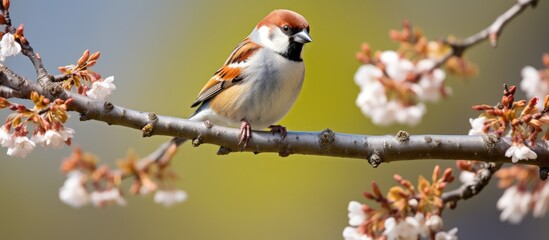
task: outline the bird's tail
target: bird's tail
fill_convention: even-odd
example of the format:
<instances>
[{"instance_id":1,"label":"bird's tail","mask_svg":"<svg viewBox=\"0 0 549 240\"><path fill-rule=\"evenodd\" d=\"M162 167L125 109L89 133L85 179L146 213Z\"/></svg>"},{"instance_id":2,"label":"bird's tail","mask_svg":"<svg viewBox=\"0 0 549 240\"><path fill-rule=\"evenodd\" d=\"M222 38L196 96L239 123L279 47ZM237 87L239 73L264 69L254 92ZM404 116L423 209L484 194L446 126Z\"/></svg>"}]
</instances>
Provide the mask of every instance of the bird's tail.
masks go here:
<instances>
[{"instance_id":1,"label":"bird's tail","mask_svg":"<svg viewBox=\"0 0 549 240\"><path fill-rule=\"evenodd\" d=\"M172 140L166 142L159 146L157 150L148 155L147 159L158 162L163 162L168 161L172 158L176 151L179 146L188 140L189 139L179 137L175 137L171 139Z\"/></svg>"}]
</instances>

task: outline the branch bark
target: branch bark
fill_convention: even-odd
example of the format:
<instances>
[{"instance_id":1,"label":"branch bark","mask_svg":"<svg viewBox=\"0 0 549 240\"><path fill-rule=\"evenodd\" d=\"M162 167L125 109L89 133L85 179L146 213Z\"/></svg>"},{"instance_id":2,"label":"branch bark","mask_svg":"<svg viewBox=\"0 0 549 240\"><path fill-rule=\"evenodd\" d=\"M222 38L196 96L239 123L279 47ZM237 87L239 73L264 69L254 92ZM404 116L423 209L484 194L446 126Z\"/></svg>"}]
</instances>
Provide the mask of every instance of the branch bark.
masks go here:
<instances>
[{"instance_id":1,"label":"branch bark","mask_svg":"<svg viewBox=\"0 0 549 240\"><path fill-rule=\"evenodd\" d=\"M262 131L254 131L251 141L243 151L257 153L264 153L268 152L277 153L281 156L297 154L366 159L375 167L384 162L420 159L446 159L451 160L460 159L477 160L504 163L512 161L504 155L511 143L510 139L504 138L500 139L491 135L482 136L440 135L423 135L411 136L407 133L402 131L395 136L376 136L336 133L331 130L327 129L320 132L289 132L286 138L282 139L277 135ZM118 125L141 130L144 137L156 135L163 135L193 139L193 145L197 146L204 143L222 146L218 154L226 154L238 150L238 140L239 130L220 126L211 126L200 122L196 122L181 118L157 115L151 112L142 112L117 106L109 102L94 100L62 89L59 84L51 83L46 88L37 83L33 83L18 75L0 63L0 84L20 92L19 98L29 98L31 92L35 91L51 99L59 98L65 100L72 98L73 102L68 110L80 112L80 120L96 120L112 125ZM546 143L540 141L532 148L538 156L537 160L523 163L542 166L548 164L549 154L549 149Z\"/></svg>"},{"instance_id":2,"label":"branch bark","mask_svg":"<svg viewBox=\"0 0 549 240\"><path fill-rule=\"evenodd\" d=\"M320 132L289 132L286 138L282 139L267 132L255 131L250 143L243 151L258 153L275 152L282 156L293 154L300 154L367 159L375 167L384 162L419 159L463 159L478 160L502 163L511 161L504 155L510 144L510 140L505 138L501 139L493 136L424 135L412 136L404 132L396 136L373 136L336 133L327 129ZM0 83L3 87L0 94L7 97L29 98L31 92L35 91L51 99L59 98L65 100L70 98L74 100L69 110L79 112L82 120L95 120L104 122L110 125L119 125L142 130L143 136L162 135L181 137L192 139L195 146L206 143L222 146L218 154L225 154L237 150L239 130L220 126L210 126L185 119L166 116L159 116L153 113L141 112L116 106L109 102L98 101L64 90L58 82L64 77L48 75L39 58L28 44L23 45L24 54L31 59L38 75L38 82L32 82L18 75L0 63ZM487 39L492 35L498 36L506 24L527 7L536 5L537 0L526 0L518 2L494 21L489 27L459 43L453 44L453 55L458 55L465 49ZM540 141L532 148L538 156L538 160L525 163L546 167L549 153L546 143Z\"/></svg>"},{"instance_id":3,"label":"branch bark","mask_svg":"<svg viewBox=\"0 0 549 240\"><path fill-rule=\"evenodd\" d=\"M481 192L484 187L490 182L491 178L495 172L501 168L502 164L500 163L486 163L485 162L486 166L478 171L477 172L473 183L463 184L458 188L454 190L443 193L441 198L445 203L449 204L451 208L456 208L458 200L466 200L476 195Z\"/></svg>"},{"instance_id":4,"label":"branch bark","mask_svg":"<svg viewBox=\"0 0 549 240\"><path fill-rule=\"evenodd\" d=\"M527 8L537 6L538 0L518 0L515 4L502 14L496 18L496 19L491 25L477 33L468 37L461 41L452 41L444 40L451 47L451 51L436 62L433 68L434 69L440 66L453 56L461 57L466 50L471 47L477 44L489 39L491 43L492 47L496 47L498 38L501 34L504 28L511 20L517 16Z\"/></svg>"}]
</instances>

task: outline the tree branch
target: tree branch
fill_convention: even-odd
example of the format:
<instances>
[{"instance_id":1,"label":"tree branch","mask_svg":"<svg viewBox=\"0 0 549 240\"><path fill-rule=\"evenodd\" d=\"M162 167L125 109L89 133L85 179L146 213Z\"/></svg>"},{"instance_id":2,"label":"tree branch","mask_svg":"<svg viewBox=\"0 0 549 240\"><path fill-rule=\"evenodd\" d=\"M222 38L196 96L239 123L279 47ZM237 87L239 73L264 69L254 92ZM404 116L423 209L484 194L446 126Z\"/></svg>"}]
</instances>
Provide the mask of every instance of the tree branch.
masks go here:
<instances>
[{"instance_id":1,"label":"tree branch","mask_svg":"<svg viewBox=\"0 0 549 240\"><path fill-rule=\"evenodd\" d=\"M20 92L11 88L4 86L0 86L0 97L7 98L21 98L22 96Z\"/></svg>"},{"instance_id":2,"label":"tree branch","mask_svg":"<svg viewBox=\"0 0 549 240\"><path fill-rule=\"evenodd\" d=\"M473 183L464 184L458 188L454 190L443 193L441 197L444 202L450 205L451 208L456 208L458 200L465 200L470 198L478 194L490 181L492 176L495 172L501 168L502 164L500 163L484 163L486 166L477 171L475 178Z\"/></svg>"},{"instance_id":3,"label":"tree branch","mask_svg":"<svg viewBox=\"0 0 549 240\"><path fill-rule=\"evenodd\" d=\"M490 26L478 33L474 35L467 38L462 42L458 44L452 44L455 46L459 46L465 48L470 47L487 39L490 39L491 44L494 48L497 44L497 39L503 30L504 27L515 17L528 7L536 7L538 0L518 0L515 4L505 12L498 17Z\"/></svg>"},{"instance_id":4,"label":"tree branch","mask_svg":"<svg viewBox=\"0 0 549 240\"><path fill-rule=\"evenodd\" d=\"M38 80L47 83L47 79L44 78L48 75L48 73L42 62L41 58L34 51L27 39L25 38L24 40L18 39L21 46L21 53L29 58L35 68ZM5 20L5 23L9 32L14 33L16 32L16 28L12 24L9 10L2 6L0 9ZM21 28L22 30L22 25Z\"/></svg>"},{"instance_id":5,"label":"tree branch","mask_svg":"<svg viewBox=\"0 0 549 240\"><path fill-rule=\"evenodd\" d=\"M435 64L433 68L434 69L440 66L453 56L461 57L463 55L464 51L471 47L488 39L490 39L491 45L496 48L497 43L497 39L502 32L505 26L515 17L528 7L534 7L538 4L538 0L517 0L517 2L505 12L498 17L496 19L491 25L477 33L461 41L453 41L445 40L444 42L451 47L451 51L438 60Z\"/></svg>"},{"instance_id":6,"label":"tree branch","mask_svg":"<svg viewBox=\"0 0 549 240\"><path fill-rule=\"evenodd\" d=\"M405 132L401 132L395 136L375 136L339 134L327 129L321 132L289 132L286 138L282 139L267 132L255 131L248 147L243 150L256 153L275 152L282 156L293 154L302 154L366 159L375 167L384 162L419 159L463 159L489 161L502 163L511 161L504 154L511 144L509 139L500 139L494 136L423 135L411 136ZM119 125L139 129L143 132L143 136L164 135L194 139L192 144L198 147L202 142L222 146L218 154L226 154L237 149L239 130L218 126L206 126L205 124L175 117L159 116L153 113L141 112L116 106L109 102L97 101L63 89L57 81L63 80L63 76L49 76L43 66L40 58L35 54L28 42L23 46L23 53L32 61L38 76L38 83L34 83L18 75L0 63L0 84L5 87L0 90L0 94L7 97L28 98L33 90L51 99L74 99L68 110L79 112L82 120L95 120L105 122L110 125ZM459 43L449 43L454 51L442 60L447 60L451 55L459 56L465 49L493 36L499 35L505 25L528 6L536 6L537 0L521 0L494 21L489 27ZM538 160L524 163L542 166L548 165L543 159L549 159L549 151L546 143L540 141L532 148L538 156Z\"/></svg>"},{"instance_id":7,"label":"tree branch","mask_svg":"<svg viewBox=\"0 0 549 240\"><path fill-rule=\"evenodd\" d=\"M289 132L285 139L264 131L254 131L251 141L243 151L257 153L275 152L282 156L298 154L366 159L375 167L384 162L420 159L446 159L451 160L460 159L477 160L504 163L512 161L504 153L510 146L511 141L506 138L500 139L495 136L425 135L410 136L402 130L397 136L373 136L336 133L328 129L320 132ZM144 138L154 135L162 135L180 137L192 139L195 146L205 143L223 146L217 154L225 154L238 150L238 142L239 130L220 126L213 126L180 118L165 116L160 116L153 113L141 112L114 105L110 102L98 101L64 90L58 84L51 84L44 88L40 84L31 82L18 75L0 63L0 84L20 91L19 98L29 98L31 92L35 91L51 99L59 98L65 100L74 99L68 109L81 113L80 120L95 120L104 122L110 125L118 125L142 130ZM523 163L537 165L546 165L549 158L549 149L546 143L540 141L532 148L538 156L537 161L528 161Z\"/></svg>"}]
</instances>

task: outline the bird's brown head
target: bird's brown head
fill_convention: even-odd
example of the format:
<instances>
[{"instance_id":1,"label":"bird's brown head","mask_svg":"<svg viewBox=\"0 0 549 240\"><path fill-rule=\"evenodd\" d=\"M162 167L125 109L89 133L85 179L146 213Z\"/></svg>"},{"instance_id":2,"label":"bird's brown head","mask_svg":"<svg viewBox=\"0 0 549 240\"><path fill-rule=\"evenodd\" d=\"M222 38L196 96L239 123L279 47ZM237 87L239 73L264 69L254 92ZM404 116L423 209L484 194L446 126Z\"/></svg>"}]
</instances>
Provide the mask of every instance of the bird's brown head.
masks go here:
<instances>
[{"instance_id":1,"label":"bird's brown head","mask_svg":"<svg viewBox=\"0 0 549 240\"><path fill-rule=\"evenodd\" d=\"M259 42L265 46L275 51L292 60L297 60L301 61L301 51L304 44L312 41L312 40L309 34L310 30L309 24L303 16L296 12L289 10L279 9L271 12L265 18L259 22L254 31L257 32Z\"/></svg>"}]
</instances>

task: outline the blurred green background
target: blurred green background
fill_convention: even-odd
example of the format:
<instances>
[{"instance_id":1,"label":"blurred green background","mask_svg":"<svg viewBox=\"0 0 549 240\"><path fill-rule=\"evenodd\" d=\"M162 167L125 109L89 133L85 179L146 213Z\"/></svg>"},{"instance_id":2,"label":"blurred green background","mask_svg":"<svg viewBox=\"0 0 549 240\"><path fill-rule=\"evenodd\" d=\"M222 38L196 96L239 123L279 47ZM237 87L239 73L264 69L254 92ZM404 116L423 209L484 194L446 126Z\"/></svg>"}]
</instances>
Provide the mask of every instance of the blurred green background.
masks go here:
<instances>
[{"instance_id":1,"label":"blurred green background","mask_svg":"<svg viewBox=\"0 0 549 240\"><path fill-rule=\"evenodd\" d=\"M466 55L480 67L480 74L473 79L447 78L454 93L450 98L429 106L423 122L417 126L376 127L360 113L354 102L359 91L352 78L359 65L354 57L362 42L369 42L373 49L395 49L398 45L388 39L388 29L400 29L402 19L408 19L432 39L453 34L459 37L468 36L486 27L515 1L323 1L138 1L13 0L11 15L15 24L25 23L25 34L53 74L59 66L73 63L86 48L103 53L95 69L104 76L114 75L117 89L110 99L118 105L165 115L185 117L193 111L189 106L204 83L223 62L230 52L252 29L261 18L273 9L286 8L299 12L308 19L314 41L306 47L304 54L307 70L305 85L295 106L281 123L291 130L318 131L328 127L336 131L361 134L393 134L401 128L415 134L466 134L469 128L468 118L478 116L469 106L480 103L494 103L499 99L502 83L519 84L520 70L525 64L541 68L541 54L549 51L549 4L541 1L537 9L529 9L507 26L496 50L485 43L475 47ZM453 161L418 161L383 164L377 170L360 160L296 155L281 159L275 154L240 153L216 157L217 147L206 145L196 148L184 145L173 164L181 178L176 185L190 194L187 202L168 208L154 204L151 197L130 196L126 207L72 209L58 200L58 189L65 180L58 168L61 160L71 152L69 148L47 151L39 149L23 160L0 155L0 239L273 239L342 239L341 232L347 224L347 205L350 200L365 201L361 193L369 188L372 180L377 181L385 191L393 184L392 175L397 173L416 181L418 173L429 176L434 165L453 166ZM445 230L458 226L460 239L546 239L548 218L534 219L530 216L519 226L499 222L495 203L501 194L494 183L475 198L459 204L458 209L445 211ZM78 131L72 143L97 154L105 162L111 164L131 148L141 155L148 154L168 137L141 138L139 131L97 122L78 122L78 115L73 113L69 125ZM6 64L25 76L34 77L34 70L26 58L19 56L7 59Z\"/></svg>"}]
</instances>

